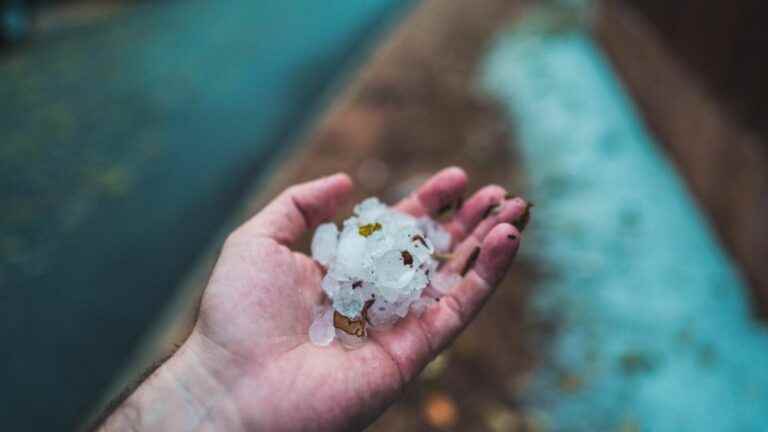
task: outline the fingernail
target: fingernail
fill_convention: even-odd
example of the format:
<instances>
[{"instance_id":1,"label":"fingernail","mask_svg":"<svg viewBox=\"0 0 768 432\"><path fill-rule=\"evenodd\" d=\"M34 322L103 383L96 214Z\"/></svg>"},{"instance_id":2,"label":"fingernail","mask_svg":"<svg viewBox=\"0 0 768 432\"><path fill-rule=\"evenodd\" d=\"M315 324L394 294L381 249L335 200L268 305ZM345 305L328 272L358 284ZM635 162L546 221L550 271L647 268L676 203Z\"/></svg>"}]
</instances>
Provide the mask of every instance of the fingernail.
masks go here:
<instances>
[{"instance_id":1,"label":"fingernail","mask_svg":"<svg viewBox=\"0 0 768 432\"><path fill-rule=\"evenodd\" d=\"M459 197L455 202L450 202L446 204L438 210L438 216L442 216L451 211L452 210L458 211L463 205L463 197Z\"/></svg>"},{"instance_id":2,"label":"fingernail","mask_svg":"<svg viewBox=\"0 0 768 432\"><path fill-rule=\"evenodd\" d=\"M525 229L530 219L530 209L535 205L532 203L527 203L524 211L518 219L513 222L513 226L515 226L521 233Z\"/></svg>"},{"instance_id":3,"label":"fingernail","mask_svg":"<svg viewBox=\"0 0 768 432\"><path fill-rule=\"evenodd\" d=\"M451 210L453 204L449 203L447 204L446 204L438 210L437 214L440 216L444 215L446 213Z\"/></svg>"},{"instance_id":4,"label":"fingernail","mask_svg":"<svg viewBox=\"0 0 768 432\"><path fill-rule=\"evenodd\" d=\"M465 276L468 272L470 270L471 270L477 260L478 257L480 253L481 249L480 247L475 247L475 248L469 256L461 273L460 272L461 276Z\"/></svg>"},{"instance_id":5,"label":"fingernail","mask_svg":"<svg viewBox=\"0 0 768 432\"><path fill-rule=\"evenodd\" d=\"M489 206L484 212L482 216L482 220L488 217L489 215L498 213L500 205L494 203Z\"/></svg>"}]
</instances>

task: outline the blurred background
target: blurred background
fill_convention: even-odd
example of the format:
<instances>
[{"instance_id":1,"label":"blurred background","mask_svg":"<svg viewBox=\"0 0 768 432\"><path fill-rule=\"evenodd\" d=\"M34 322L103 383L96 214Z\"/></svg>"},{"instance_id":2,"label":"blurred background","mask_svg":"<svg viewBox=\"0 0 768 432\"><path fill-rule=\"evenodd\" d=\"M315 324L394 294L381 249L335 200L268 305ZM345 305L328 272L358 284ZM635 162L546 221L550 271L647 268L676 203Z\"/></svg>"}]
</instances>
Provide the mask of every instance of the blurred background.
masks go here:
<instances>
[{"instance_id":1,"label":"blurred background","mask_svg":"<svg viewBox=\"0 0 768 432\"><path fill-rule=\"evenodd\" d=\"M358 185L356 200L373 194L391 202L405 195L435 170L453 163L467 169L473 187L495 182L536 202L520 262L476 321L370 430L575 431L764 431L768 420L768 340L764 320L768 312L768 150L765 114L768 33L762 28L768 7L760 1L410 0L248 2L243 0L89 1L0 0L0 344L0 423L9 430L75 430L186 336L196 303L225 235L287 185L341 170L351 173Z\"/></svg>"}]
</instances>

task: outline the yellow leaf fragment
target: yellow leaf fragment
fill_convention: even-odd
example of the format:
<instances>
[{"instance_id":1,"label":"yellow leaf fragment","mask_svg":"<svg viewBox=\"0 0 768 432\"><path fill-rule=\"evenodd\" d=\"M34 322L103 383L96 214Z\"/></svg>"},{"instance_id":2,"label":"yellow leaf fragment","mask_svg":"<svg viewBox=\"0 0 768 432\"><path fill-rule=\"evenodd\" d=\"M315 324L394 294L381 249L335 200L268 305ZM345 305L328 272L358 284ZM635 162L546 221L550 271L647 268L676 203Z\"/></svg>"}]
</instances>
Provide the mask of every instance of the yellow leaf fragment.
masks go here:
<instances>
[{"instance_id":1,"label":"yellow leaf fragment","mask_svg":"<svg viewBox=\"0 0 768 432\"><path fill-rule=\"evenodd\" d=\"M377 231L382 229L382 225L380 223L376 222L377 223L370 223L365 225L359 226L358 231L361 236L366 237L370 236L372 234Z\"/></svg>"}]
</instances>

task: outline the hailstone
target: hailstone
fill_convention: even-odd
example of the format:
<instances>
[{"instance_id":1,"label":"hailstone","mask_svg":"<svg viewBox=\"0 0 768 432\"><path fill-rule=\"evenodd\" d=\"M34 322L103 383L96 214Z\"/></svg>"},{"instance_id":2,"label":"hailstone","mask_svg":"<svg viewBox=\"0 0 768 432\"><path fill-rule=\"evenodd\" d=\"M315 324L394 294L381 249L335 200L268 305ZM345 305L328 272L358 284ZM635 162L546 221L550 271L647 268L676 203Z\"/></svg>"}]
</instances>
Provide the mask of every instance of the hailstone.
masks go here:
<instances>
[{"instance_id":1,"label":"hailstone","mask_svg":"<svg viewBox=\"0 0 768 432\"><path fill-rule=\"evenodd\" d=\"M332 222L317 227L311 246L312 257L325 268L326 272L321 282L321 287L331 304L316 312L314 321L310 328L310 340L317 345L328 345L336 336L345 342L352 336L365 336L367 327L381 327L390 325L412 312L419 314L435 300L421 296L436 274L438 263L433 257L434 252L448 252L451 241L451 236L429 217L415 218L388 207L376 198L368 198L355 207L353 216L344 221L341 231ZM443 292L457 280L438 275L440 286L437 292Z\"/></svg>"}]
</instances>

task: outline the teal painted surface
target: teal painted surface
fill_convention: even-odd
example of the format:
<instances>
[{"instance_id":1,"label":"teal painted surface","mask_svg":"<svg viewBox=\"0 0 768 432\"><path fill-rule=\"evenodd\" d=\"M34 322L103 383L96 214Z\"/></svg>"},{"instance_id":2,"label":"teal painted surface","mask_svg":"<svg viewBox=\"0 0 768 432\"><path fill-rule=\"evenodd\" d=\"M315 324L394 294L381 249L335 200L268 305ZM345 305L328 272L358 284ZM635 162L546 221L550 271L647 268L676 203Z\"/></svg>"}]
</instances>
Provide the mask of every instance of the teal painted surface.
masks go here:
<instances>
[{"instance_id":1,"label":"teal painted surface","mask_svg":"<svg viewBox=\"0 0 768 432\"><path fill-rule=\"evenodd\" d=\"M262 172L272 169L282 151L320 105L330 86L358 57L406 0L261 2L233 0L150 2L96 26L53 35L56 40L39 40L0 58L0 308L0 342L5 347L0 362L0 424L9 430L67 430L87 412L173 293L175 285L235 207L242 191ZM15 429L15 421L27 426Z\"/></svg>"},{"instance_id":2,"label":"teal painted surface","mask_svg":"<svg viewBox=\"0 0 768 432\"><path fill-rule=\"evenodd\" d=\"M535 373L534 383L522 396L526 404L544 413L552 431L636 430L647 431L766 431L768 427L768 338L767 329L750 318L746 288L733 263L719 245L709 225L665 155L649 135L606 60L585 32L566 26L551 32L537 30L541 15L519 30L509 32L499 39L487 61L484 78L488 89L508 107L518 131L518 139L530 185L528 194L537 205L522 257L537 263L542 274L533 308L538 319L556 322L556 330L542 365ZM563 385L564 376L581 385Z\"/></svg>"}]
</instances>

